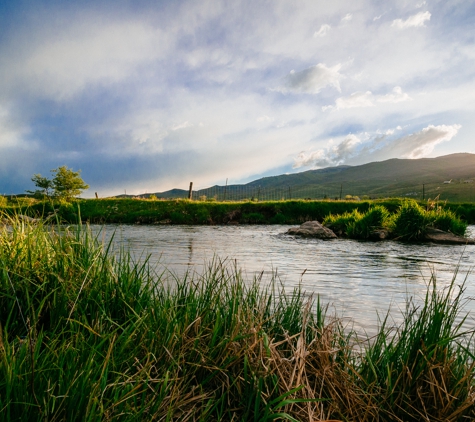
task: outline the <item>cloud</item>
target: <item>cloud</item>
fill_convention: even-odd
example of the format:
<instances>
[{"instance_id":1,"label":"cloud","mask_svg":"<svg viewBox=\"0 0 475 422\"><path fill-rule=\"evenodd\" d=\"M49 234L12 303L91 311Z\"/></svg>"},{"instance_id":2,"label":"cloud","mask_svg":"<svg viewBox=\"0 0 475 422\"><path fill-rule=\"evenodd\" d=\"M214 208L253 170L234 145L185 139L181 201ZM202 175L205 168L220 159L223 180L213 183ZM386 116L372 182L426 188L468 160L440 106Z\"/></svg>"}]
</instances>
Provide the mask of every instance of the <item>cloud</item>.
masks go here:
<instances>
[{"instance_id":1,"label":"cloud","mask_svg":"<svg viewBox=\"0 0 475 422\"><path fill-rule=\"evenodd\" d=\"M350 13L346 14L341 20L343 22L348 22L352 20L353 19L353 15Z\"/></svg>"},{"instance_id":2,"label":"cloud","mask_svg":"<svg viewBox=\"0 0 475 422\"><path fill-rule=\"evenodd\" d=\"M324 88L328 86L334 87L336 89L340 92L341 90L339 81L342 76L339 72L341 65L339 64L330 68L321 63L298 72L292 70L285 78L283 87L277 90L285 93L289 92L317 94Z\"/></svg>"},{"instance_id":3,"label":"cloud","mask_svg":"<svg viewBox=\"0 0 475 422\"><path fill-rule=\"evenodd\" d=\"M319 168L344 164L356 165L372 161L380 161L398 157L414 159L428 156L433 151L435 146L443 142L450 141L458 132L461 126L457 124L453 125L430 125L417 132L397 138L393 138L395 131L391 129L382 134L377 134L371 137L366 134L358 136L351 134L347 135L342 141L335 145L332 139L327 148L311 152L301 152L294 160L294 168L308 167ZM395 129L400 130L400 126Z\"/></svg>"},{"instance_id":4,"label":"cloud","mask_svg":"<svg viewBox=\"0 0 475 422\"><path fill-rule=\"evenodd\" d=\"M375 106L375 103L397 103L411 99L408 94L402 92L402 88L398 86L393 88L392 93L381 95L374 95L371 91L361 92L356 92L347 97L341 97L336 99L335 106L326 106L322 107L323 111L330 109L337 109L337 110L353 108L371 107Z\"/></svg>"},{"instance_id":5,"label":"cloud","mask_svg":"<svg viewBox=\"0 0 475 422\"><path fill-rule=\"evenodd\" d=\"M141 21L104 21L88 16L66 28L59 28L57 32L39 33L26 40L20 37L3 48L16 52L10 55L8 65L0 57L0 75L4 81L0 83L4 91L27 91L29 95L35 95L41 98L50 98L56 100L68 100L94 84L111 85L131 77L138 68L161 57L168 48L168 44L161 30Z\"/></svg>"},{"instance_id":6,"label":"cloud","mask_svg":"<svg viewBox=\"0 0 475 422\"><path fill-rule=\"evenodd\" d=\"M410 17L405 20L397 19L392 22L391 26L396 28L403 29L413 27L421 27L425 26L425 22L430 20L431 16L431 12L425 11L427 12L420 12Z\"/></svg>"},{"instance_id":7,"label":"cloud","mask_svg":"<svg viewBox=\"0 0 475 422\"><path fill-rule=\"evenodd\" d=\"M313 35L314 38L326 36L328 32L331 28L331 26L327 24L323 24L320 28L319 31L315 31Z\"/></svg>"}]
</instances>

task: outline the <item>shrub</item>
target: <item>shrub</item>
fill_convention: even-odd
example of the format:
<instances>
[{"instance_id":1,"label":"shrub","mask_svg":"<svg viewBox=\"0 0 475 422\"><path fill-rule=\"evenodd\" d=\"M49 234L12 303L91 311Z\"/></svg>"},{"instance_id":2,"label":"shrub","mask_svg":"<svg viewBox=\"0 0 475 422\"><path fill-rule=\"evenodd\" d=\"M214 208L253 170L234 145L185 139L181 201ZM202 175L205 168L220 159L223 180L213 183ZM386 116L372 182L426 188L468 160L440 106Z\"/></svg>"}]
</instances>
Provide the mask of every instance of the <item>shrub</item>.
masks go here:
<instances>
[{"instance_id":1,"label":"shrub","mask_svg":"<svg viewBox=\"0 0 475 422\"><path fill-rule=\"evenodd\" d=\"M335 215L331 214L323 219L323 225L329 228L335 232L340 234L347 233L347 229L349 225L353 224L364 216L356 209L351 212L352 213L346 212L341 215Z\"/></svg>"},{"instance_id":2,"label":"shrub","mask_svg":"<svg viewBox=\"0 0 475 422\"><path fill-rule=\"evenodd\" d=\"M463 236L465 233L467 228L467 224L459 219L452 211L439 208L439 209L427 212L430 223L434 228L438 229L458 235Z\"/></svg>"},{"instance_id":3,"label":"shrub","mask_svg":"<svg viewBox=\"0 0 475 422\"><path fill-rule=\"evenodd\" d=\"M417 204L416 200L408 199L403 202L398 211L392 220L391 225L393 235L397 238L408 240L416 240L422 238L425 234L430 221L425 210Z\"/></svg>"},{"instance_id":4,"label":"shrub","mask_svg":"<svg viewBox=\"0 0 475 422\"><path fill-rule=\"evenodd\" d=\"M389 213L385 207L381 206L375 206L365 213L361 218L356 220L353 222L348 223L346 231L347 235L352 238L361 239L367 239L370 237L371 233L378 229L382 228L388 223Z\"/></svg>"}]
</instances>

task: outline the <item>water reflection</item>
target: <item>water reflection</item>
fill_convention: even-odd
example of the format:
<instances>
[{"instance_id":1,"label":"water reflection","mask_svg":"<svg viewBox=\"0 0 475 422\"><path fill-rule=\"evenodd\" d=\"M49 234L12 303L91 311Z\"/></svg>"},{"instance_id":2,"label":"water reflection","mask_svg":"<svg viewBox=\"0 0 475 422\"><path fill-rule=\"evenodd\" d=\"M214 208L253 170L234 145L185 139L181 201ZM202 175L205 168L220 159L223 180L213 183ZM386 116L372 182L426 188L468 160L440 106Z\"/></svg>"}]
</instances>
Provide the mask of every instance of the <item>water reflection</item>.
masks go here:
<instances>
[{"instance_id":1,"label":"water reflection","mask_svg":"<svg viewBox=\"0 0 475 422\"><path fill-rule=\"evenodd\" d=\"M139 257L149 253L151 263L179 275L191 269L201 273L204 264L215 257L236 259L248 279L264 271L264 279L276 272L289 292L296 286L301 285L306 292L319 294L323 302L330 303L339 316L354 318L355 326L372 332L377 322L377 312L384 315L391 306L397 319L398 308L404 308L406 297L411 296L417 300L425 294L427 285L433 272L437 274L438 286L443 287L449 284L458 266L457 282L461 283L467 276L466 297L475 297L474 275L470 271L475 262L475 245L461 246L426 244L405 244L389 241L376 243L342 240L325 241L290 237L284 234L288 227L284 226L104 226L106 238L115 232L115 243L128 249ZM475 307L471 300L467 309L475 313ZM475 226L470 226L471 233L475 234Z\"/></svg>"}]
</instances>

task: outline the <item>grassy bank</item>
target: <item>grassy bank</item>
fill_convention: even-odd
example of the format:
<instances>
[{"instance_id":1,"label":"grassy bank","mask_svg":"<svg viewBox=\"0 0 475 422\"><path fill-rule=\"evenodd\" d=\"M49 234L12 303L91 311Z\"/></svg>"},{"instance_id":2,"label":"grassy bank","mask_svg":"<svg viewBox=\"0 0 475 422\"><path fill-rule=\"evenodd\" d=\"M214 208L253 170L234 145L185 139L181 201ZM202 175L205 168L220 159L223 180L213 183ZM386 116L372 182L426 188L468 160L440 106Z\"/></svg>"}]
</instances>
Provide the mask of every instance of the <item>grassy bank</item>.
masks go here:
<instances>
[{"instance_id":1,"label":"grassy bank","mask_svg":"<svg viewBox=\"0 0 475 422\"><path fill-rule=\"evenodd\" d=\"M3 209L11 213L20 213L32 216L42 216L56 211L63 220L73 223L78 221L79 216L85 221L94 223L151 224L287 224L298 224L310 220L323 221L328 215L350 213L356 210L361 213L365 213L374 205L382 205L391 213L395 213L404 201L400 199L365 201L313 201L301 200L254 202L225 202L174 200L118 199L94 199L82 200L72 203L53 203L46 201L38 201L28 198L20 198L4 202ZM475 224L475 204L440 204L442 208L453 211L456 216L471 224ZM426 202L420 205L427 206Z\"/></svg>"},{"instance_id":2,"label":"grassy bank","mask_svg":"<svg viewBox=\"0 0 475 422\"><path fill-rule=\"evenodd\" d=\"M370 342L344 331L339 320L329 317L317 298L308 298L299 290L286 296L276 279L266 286L262 280L245 281L237 268L219 261L210 264L204 274L176 279L166 278L147 263L134 263L128 253L112 254L109 245L100 245L85 227L45 227L42 223L31 225L13 218L0 232L0 419L9 421L32 420L100 420L261 421L272 420L421 421L460 421L475 418L473 350L470 333L463 333L457 319L463 300L463 291L452 285L449 291L439 292L433 279L428 289L425 305L418 309L409 301L403 322L396 330L383 323L378 335Z\"/></svg>"}]
</instances>

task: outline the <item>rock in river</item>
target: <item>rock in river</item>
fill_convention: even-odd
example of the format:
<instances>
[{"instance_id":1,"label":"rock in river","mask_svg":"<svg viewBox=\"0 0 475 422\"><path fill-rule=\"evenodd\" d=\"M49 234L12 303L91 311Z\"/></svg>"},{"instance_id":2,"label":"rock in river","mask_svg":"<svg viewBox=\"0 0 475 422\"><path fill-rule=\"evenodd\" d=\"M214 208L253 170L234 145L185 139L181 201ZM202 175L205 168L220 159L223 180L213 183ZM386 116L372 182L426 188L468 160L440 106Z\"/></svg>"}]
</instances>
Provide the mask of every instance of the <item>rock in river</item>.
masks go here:
<instances>
[{"instance_id":1,"label":"rock in river","mask_svg":"<svg viewBox=\"0 0 475 422\"><path fill-rule=\"evenodd\" d=\"M442 231L440 230L431 228L427 232L425 238L426 241L430 241L435 243L450 244L458 244L462 245L471 244L471 245L475 244L475 239L468 238L460 236L455 235L451 233Z\"/></svg>"},{"instance_id":2,"label":"rock in river","mask_svg":"<svg viewBox=\"0 0 475 422\"><path fill-rule=\"evenodd\" d=\"M317 221L309 221L304 223L300 227L294 228L290 228L287 232L287 234L294 235L298 235L304 237L309 237L323 239L333 239L337 238L336 234L331 230L323 226Z\"/></svg>"}]
</instances>

